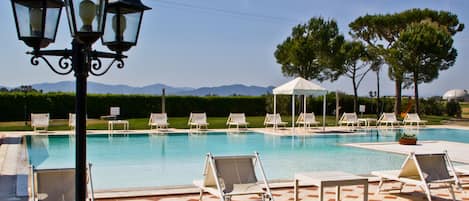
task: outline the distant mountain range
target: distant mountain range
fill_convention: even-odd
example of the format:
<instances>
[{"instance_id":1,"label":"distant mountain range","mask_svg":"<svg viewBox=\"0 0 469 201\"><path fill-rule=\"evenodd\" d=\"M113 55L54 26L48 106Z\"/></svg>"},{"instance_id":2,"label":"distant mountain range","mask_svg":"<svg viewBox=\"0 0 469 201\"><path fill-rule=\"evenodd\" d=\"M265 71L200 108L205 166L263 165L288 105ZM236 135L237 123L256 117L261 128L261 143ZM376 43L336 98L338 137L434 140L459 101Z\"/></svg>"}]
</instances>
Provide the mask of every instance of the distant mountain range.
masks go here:
<instances>
[{"instance_id":1,"label":"distant mountain range","mask_svg":"<svg viewBox=\"0 0 469 201\"><path fill-rule=\"evenodd\" d=\"M136 87L125 85L111 85L93 82L88 82L88 93L99 94L142 94L161 95L163 87L167 95L186 95L199 96L214 95L221 96L240 95L257 96L272 92L273 86L266 87L254 86L248 86L240 84L226 85L214 87L203 87L199 88L181 87L174 87L162 84L154 84L141 87ZM41 83L32 85L33 88L45 92L75 92L75 83L71 81L61 81L63 82L51 83Z\"/></svg>"}]
</instances>

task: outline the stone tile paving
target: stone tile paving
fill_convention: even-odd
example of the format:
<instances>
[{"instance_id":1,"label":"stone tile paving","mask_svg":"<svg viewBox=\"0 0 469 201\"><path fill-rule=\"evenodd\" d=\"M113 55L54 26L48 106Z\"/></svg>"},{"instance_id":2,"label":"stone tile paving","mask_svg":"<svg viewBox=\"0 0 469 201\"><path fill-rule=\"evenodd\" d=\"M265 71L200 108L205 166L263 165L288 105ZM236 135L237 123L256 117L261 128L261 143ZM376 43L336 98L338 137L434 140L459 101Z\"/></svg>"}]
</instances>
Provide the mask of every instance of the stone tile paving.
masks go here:
<instances>
[{"instance_id":1,"label":"stone tile paving","mask_svg":"<svg viewBox=\"0 0 469 201\"><path fill-rule=\"evenodd\" d=\"M412 185L407 185L404 187L402 192L399 192L399 182L387 182L384 186L385 191L378 194L376 193L377 187L377 183L375 182L369 184L369 201L423 201L427 200L425 195L420 188ZM191 194L187 195L163 196L146 197L124 198L104 199L100 199L97 201L198 201L199 195L197 194ZM343 201L359 201L363 200L363 186L342 186L341 196ZM317 187L301 187L299 197L301 201L319 201ZM274 189L272 192L276 201L293 201L293 188L283 188L281 189ZM451 194L447 188L441 189L432 189L432 200L437 201L447 201L452 200ZM464 187L465 194L458 190L455 191L456 199L462 201L469 201L469 185ZM234 201L261 201L262 199L255 195L247 195L245 196L235 196L231 199ZM325 188L325 201L335 201L336 191L335 193L335 188ZM216 197L208 194L204 194L203 201L220 201ZM465 177L463 183L469 183L469 177Z\"/></svg>"}]
</instances>

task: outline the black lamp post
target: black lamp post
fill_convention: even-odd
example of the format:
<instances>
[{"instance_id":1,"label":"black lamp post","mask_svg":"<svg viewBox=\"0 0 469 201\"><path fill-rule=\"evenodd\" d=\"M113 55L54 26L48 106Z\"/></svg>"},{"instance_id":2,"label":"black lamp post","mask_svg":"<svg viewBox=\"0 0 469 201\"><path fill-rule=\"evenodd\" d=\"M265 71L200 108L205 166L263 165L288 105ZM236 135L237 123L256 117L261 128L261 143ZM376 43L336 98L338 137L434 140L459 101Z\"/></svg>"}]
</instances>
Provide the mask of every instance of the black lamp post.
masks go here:
<instances>
[{"instance_id":1,"label":"black lamp post","mask_svg":"<svg viewBox=\"0 0 469 201\"><path fill-rule=\"evenodd\" d=\"M47 66L57 74L64 75L74 72L76 79L76 154L76 201L84 201L86 197L86 116L87 77L90 73L96 76L104 75L117 61L117 68L123 68L124 64L122 59L127 57L121 54L136 44L144 10L151 9L142 4L140 0L106 0L60 0L11 0L17 30L18 38L34 50L27 53L32 55L31 61L32 65L38 65L41 58ZM72 44L72 50L40 50L55 41L61 10L65 6L71 34L73 39ZM101 36L103 44L116 53L94 51L91 47ZM59 56L58 67L53 66L45 56ZM102 66L101 58L113 60L106 66ZM106 20L106 16L112 16L112 20ZM105 27L113 27L112 32Z\"/></svg>"}]
</instances>

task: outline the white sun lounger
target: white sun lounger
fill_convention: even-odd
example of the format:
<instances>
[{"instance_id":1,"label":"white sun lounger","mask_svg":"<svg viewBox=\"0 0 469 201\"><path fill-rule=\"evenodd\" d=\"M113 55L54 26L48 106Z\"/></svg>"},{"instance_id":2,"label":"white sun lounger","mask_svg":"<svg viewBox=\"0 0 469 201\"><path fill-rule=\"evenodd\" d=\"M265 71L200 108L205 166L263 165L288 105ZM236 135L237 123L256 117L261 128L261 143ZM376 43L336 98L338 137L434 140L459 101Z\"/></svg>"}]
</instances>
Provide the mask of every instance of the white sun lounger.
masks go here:
<instances>
[{"instance_id":1,"label":"white sun lounger","mask_svg":"<svg viewBox=\"0 0 469 201\"><path fill-rule=\"evenodd\" d=\"M120 114L120 107L110 107L110 113L109 115L101 116L100 119L103 119L116 120Z\"/></svg>"},{"instance_id":2,"label":"white sun lounger","mask_svg":"<svg viewBox=\"0 0 469 201\"><path fill-rule=\"evenodd\" d=\"M48 129L50 117L49 113L31 113L31 126L35 132L36 130L37 132L38 128L43 128L46 132Z\"/></svg>"},{"instance_id":3,"label":"white sun lounger","mask_svg":"<svg viewBox=\"0 0 469 201\"><path fill-rule=\"evenodd\" d=\"M169 125L167 115L166 113L151 113L150 116L148 125L150 126L150 130L154 128L157 129L168 128Z\"/></svg>"},{"instance_id":4,"label":"white sun lounger","mask_svg":"<svg viewBox=\"0 0 469 201\"><path fill-rule=\"evenodd\" d=\"M378 126L389 126L394 127L395 124L399 125L400 121L398 121L396 115L393 113L383 113L378 120L377 123Z\"/></svg>"},{"instance_id":5,"label":"white sun lounger","mask_svg":"<svg viewBox=\"0 0 469 201\"><path fill-rule=\"evenodd\" d=\"M69 113L68 126L73 130L76 126L76 114L74 113Z\"/></svg>"},{"instance_id":6,"label":"white sun lounger","mask_svg":"<svg viewBox=\"0 0 469 201\"><path fill-rule=\"evenodd\" d=\"M271 126L274 127L283 126L284 128L287 124L287 122L283 122L279 113L275 114L271 114L267 113L265 118L264 123L265 127Z\"/></svg>"},{"instance_id":7,"label":"white sun lounger","mask_svg":"<svg viewBox=\"0 0 469 201\"><path fill-rule=\"evenodd\" d=\"M207 121L206 113L190 113L190 118L189 116L188 124L190 128L191 129L195 127L196 129L200 129L203 127L205 127L207 130L209 124Z\"/></svg>"},{"instance_id":8,"label":"white sun lounger","mask_svg":"<svg viewBox=\"0 0 469 201\"><path fill-rule=\"evenodd\" d=\"M32 177L31 181L32 189L30 195L33 201L53 201L64 200L71 201L75 200L75 168L53 169L36 169L33 167L31 167L31 171ZM94 201L94 196L92 180L91 173L91 164L88 164L87 173L87 200Z\"/></svg>"},{"instance_id":9,"label":"white sun lounger","mask_svg":"<svg viewBox=\"0 0 469 201\"><path fill-rule=\"evenodd\" d=\"M310 125L315 125L315 126L319 125L320 122L316 121L314 113L300 113L300 114L296 122L296 124L305 126L304 127L304 128L308 128L312 126Z\"/></svg>"},{"instance_id":10,"label":"white sun lounger","mask_svg":"<svg viewBox=\"0 0 469 201\"><path fill-rule=\"evenodd\" d=\"M389 180L393 180L401 182L400 191L402 191L402 187L406 184L411 184L416 185L422 188L426 194L429 201L431 201L431 184L448 184L447 186L453 197L453 201L455 197L454 194L453 185L457 185L461 190L462 188L460 182L457 176L451 176L456 174L453 166L445 151L444 153L424 154L420 154L410 153L404 162L400 170L374 171L370 174L380 177L380 182L378 188L378 194L383 186L384 181Z\"/></svg>"},{"instance_id":11,"label":"white sun lounger","mask_svg":"<svg viewBox=\"0 0 469 201\"><path fill-rule=\"evenodd\" d=\"M358 117L356 113L346 113L345 111L341 117L338 122L339 126L343 126L344 125L348 127L349 126L358 126L359 124Z\"/></svg>"},{"instance_id":12,"label":"white sun lounger","mask_svg":"<svg viewBox=\"0 0 469 201\"><path fill-rule=\"evenodd\" d=\"M230 114L227 120L226 125L228 125L228 128L231 128L231 126L236 126L238 130L240 126L244 126L246 128L249 123L246 120L245 114L243 113L230 113Z\"/></svg>"},{"instance_id":13,"label":"white sun lounger","mask_svg":"<svg viewBox=\"0 0 469 201\"><path fill-rule=\"evenodd\" d=\"M273 200L273 199L268 182L264 173L263 167L257 152L253 155L227 156L214 156L208 153L205 162L205 166L203 174L205 179L201 180L197 180L193 182L200 190L200 200L202 200L204 192L207 192L218 197L221 201L230 200L232 196L253 194L262 195L262 200L268 199L269 200ZM257 165L264 184L262 186L257 179L255 169L256 164Z\"/></svg>"},{"instance_id":14,"label":"white sun lounger","mask_svg":"<svg viewBox=\"0 0 469 201\"><path fill-rule=\"evenodd\" d=\"M421 120L418 114L416 113L407 113L403 121L404 126L408 125L407 124L408 122L409 126L411 126L415 123L419 128L420 124L424 124L428 122L425 120Z\"/></svg>"}]
</instances>

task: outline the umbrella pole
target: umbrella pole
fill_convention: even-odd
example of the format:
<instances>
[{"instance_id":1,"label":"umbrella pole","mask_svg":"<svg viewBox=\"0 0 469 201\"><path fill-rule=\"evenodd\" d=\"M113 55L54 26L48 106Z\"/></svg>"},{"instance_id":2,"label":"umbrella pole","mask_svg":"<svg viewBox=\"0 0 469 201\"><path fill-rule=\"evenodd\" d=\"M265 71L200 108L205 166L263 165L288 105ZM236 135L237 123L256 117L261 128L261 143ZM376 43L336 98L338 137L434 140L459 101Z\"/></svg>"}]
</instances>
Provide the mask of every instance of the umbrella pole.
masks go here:
<instances>
[{"instance_id":1,"label":"umbrella pole","mask_svg":"<svg viewBox=\"0 0 469 201\"><path fill-rule=\"evenodd\" d=\"M323 102L323 131L325 131L326 115L326 99L327 91L325 95L324 93Z\"/></svg>"},{"instance_id":2,"label":"umbrella pole","mask_svg":"<svg viewBox=\"0 0 469 201\"><path fill-rule=\"evenodd\" d=\"M274 94L274 110L273 111L274 115L273 113L274 121L275 122L273 126L274 127L274 131L275 130L277 126L276 123L277 122L276 117L276 94Z\"/></svg>"},{"instance_id":3,"label":"umbrella pole","mask_svg":"<svg viewBox=\"0 0 469 201\"><path fill-rule=\"evenodd\" d=\"M294 133L295 129L295 124L294 120L295 114L295 96L293 93L292 98L292 134Z\"/></svg>"},{"instance_id":4,"label":"umbrella pole","mask_svg":"<svg viewBox=\"0 0 469 201\"><path fill-rule=\"evenodd\" d=\"M302 117L305 117L307 112L306 109L306 95L307 94L303 95L303 106L304 107L303 110L304 108L303 113L304 116ZM306 131L306 121L304 124L304 128ZM305 121L305 118L304 119Z\"/></svg>"}]
</instances>

